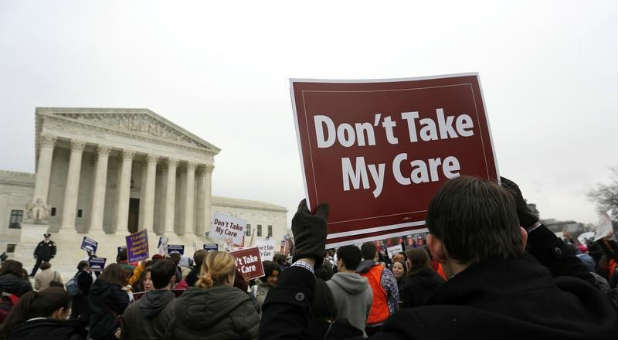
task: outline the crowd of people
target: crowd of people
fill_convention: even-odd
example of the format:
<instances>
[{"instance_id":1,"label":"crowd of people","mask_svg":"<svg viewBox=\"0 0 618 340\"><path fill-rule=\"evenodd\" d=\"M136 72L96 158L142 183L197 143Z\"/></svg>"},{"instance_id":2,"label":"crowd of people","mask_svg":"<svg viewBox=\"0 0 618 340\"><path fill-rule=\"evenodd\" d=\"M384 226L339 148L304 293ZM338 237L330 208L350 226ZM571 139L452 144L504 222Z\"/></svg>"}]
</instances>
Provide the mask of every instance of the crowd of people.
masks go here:
<instances>
[{"instance_id":1,"label":"crowd of people","mask_svg":"<svg viewBox=\"0 0 618 340\"><path fill-rule=\"evenodd\" d=\"M502 186L475 178L461 177L448 181L435 196L428 208L426 223L429 233L426 239L391 257L374 241L325 250L328 205L319 205L312 214L302 200L292 222L295 250L292 259L277 253L272 261L263 261L264 277L247 281L228 252L197 250L189 261L177 254L158 254L138 263L128 263L126 251L120 251L115 263L109 264L101 271L91 269L87 260L78 262L76 273L66 281L51 265L55 249L48 236L38 247L37 261L32 271L34 285L20 262L9 259L2 262L0 269L0 339L274 339L451 338L553 338L618 339L617 288L618 247L610 234L584 248L556 237L528 209L517 184L502 178ZM589 253L590 259L580 256Z\"/></svg>"}]
</instances>

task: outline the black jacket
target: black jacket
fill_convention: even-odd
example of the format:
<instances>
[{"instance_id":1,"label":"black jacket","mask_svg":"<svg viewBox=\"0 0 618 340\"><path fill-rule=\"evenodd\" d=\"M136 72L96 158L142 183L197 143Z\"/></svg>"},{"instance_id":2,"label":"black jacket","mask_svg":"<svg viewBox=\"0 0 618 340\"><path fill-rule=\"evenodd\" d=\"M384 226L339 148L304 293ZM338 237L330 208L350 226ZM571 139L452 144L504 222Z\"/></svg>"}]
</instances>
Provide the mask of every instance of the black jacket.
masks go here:
<instances>
[{"instance_id":1,"label":"black jacket","mask_svg":"<svg viewBox=\"0 0 618 340\"><path fill-rule=\"evenodd\" d=\"M89 293L89 316L90 336L96 340L103 339L116 339L113 335L116 329L120 327L119 317L125 310L129 302L128 294L122 290L120 285L111 283L99 279L91 287Z\"/></svg>"},{"instance_id":2,"label":"black jacket","mask_svg":"<svg viewBox=\"0 0 618 340\"><path fill-rule=\"evenodd\" d=\"M401 288L399 292L402 303L401 307L404 308L414 307L424 305L439 287L444 284L444 280L431 268L422 268L417 272L404 278Z\"/></svg>"},{"instance_id":3,"label":"black jacket","mask_svg":"<svg viewBox=\"0 0 618 340\"><path fill-rule=\"evenodd\" d=\"M257 338L259 322L258 307L249 295L237 288L224 285L206 289L193 287L188 289L165 308L161 314L160 321L167 326L164 339L252 339Z\"/></svg>"},{"instance_id":4,"label":"black jacket","mask_svg":"<svg viewBox=\"0 0 618 340\"><path fill-rule=\"evenodd\" d=\"M201 267L196 265L191 269L190 273L186 276L185 281L189 287L193 287L195 283L198 279L200 273Z\"/></svg>"},{"instance_id":5,"label":"black jacket","mask_svg":"<svg viewBox=\"0 0 618 340\"><path fill-rule=\"evenodd\" d=\"M56 246L54 242L50 240L50 241L46 243L45 241L40 241L35 249L34 254L35 257L44 261L48 261L56 255Z\"/></svg>"},{"instance_id":6,"label":"black jacket","mask_svg":"<svg viewBox=\"0 0 618 340\"><path fill-rule=\"evenodd\" d=\"M81 326L79 322L72 320L60 320L44 318L46 319L39 319L26 322L13 329L7 339L11 340L26 339L39 339L62 340L79 340L86 339L86 332Z\"/></svg>"},{"instance_id":7,"label":"black jacket","mask_svg":"<svg viewBox=\"0 0 618 340\"><path fill-rule=\"evenodd\" d=\"M76 319L80 321L84 327L89 324L89 292L92 285L93 280L91 275L89 272L81 271L76 274L77 284L80 290L79 294L73 297L72 303L71 314L71 319Z\"/></svg>"},{"instance_id":8,"label":"black jacket","mask_svg":"<svg viewBox=\"0 0 618 340\"><path fill-rule=\"evenodd\" d=\"M20 296L27 292L31 291L32 289L31 283L26 279L17 276L11 273L8 273L0 276L0 292L4 292L14 294Z\"/></svg>"},{"instance_id":9,"label":"black jacket","mask_svg":"<svg viewBox=\"0 0 618 340\"><path fill-rule=\"evenodd\" d=\"M162 339L167 325L163 324L160 320L159 316L161 311L173 300L175 296L173 292L169 290L155 290L145 293L143 297L134 303L128 306L123 315L124 325L122 332L122 339Z\"/></svg>"}]
</instances>

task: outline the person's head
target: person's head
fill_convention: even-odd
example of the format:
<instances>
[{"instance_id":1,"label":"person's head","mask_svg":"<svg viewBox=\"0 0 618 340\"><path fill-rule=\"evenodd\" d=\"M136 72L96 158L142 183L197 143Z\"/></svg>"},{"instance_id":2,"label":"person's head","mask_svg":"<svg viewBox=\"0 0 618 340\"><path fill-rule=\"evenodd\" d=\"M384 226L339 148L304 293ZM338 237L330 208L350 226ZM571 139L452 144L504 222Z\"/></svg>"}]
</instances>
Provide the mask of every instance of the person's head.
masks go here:
<instances>
[{"instance_id":1,"label":"person's head","mask_svg":"<svg viewBox=\"0 0 618 340\"><path fill-rule=\"evenodd\" d=\"M90 269L89 262L85 260L81 260L78 264L77 266L77 270L80 271L89 271Z\"/></svg>"},{"instance_id":2,"label":"person's head","mask_svg":"<svg viewBox=\"0 0 618 340\"><path fill-rule=\"evenodd\" d=\"M42 270L46 270L50 268L51 268L51 263L46 261L45 261L41 263L40 267Z\"/></svg>"},{"instance_id":3,"label":"person's head","mask_svg":"<svg viewBox=\"0 0 618 340\"><path fill-rule=\"evenodd\" d=\"M270 261L263 261L263 266L265 275L262 281L273 287L277 287L279 272L279 268L274 262Z\"/></svg>"},{"instance_id":4,"label":"person's head","mask_svg":"<svg viewBox=\"0 0 618 340\"><path fill-rule=\"evenodd\" d=\"M171 289L175 283L176 275L176 264L171 260L167 259L163 259L155 262L149 269L152 283L154 289ZM144 289L146 286L144 283Z\"/></svg>"},{"instance_id":5,"label":"person's head","mask_svg":"<svg viewBox=\"0 0 618 340\"><path fill-rule=\"evenodd\" d=\"M19 277L23 277L23 266L21 262L10 259L6 259L8 260L3 261L0 267L0 275L11 274L15 275Z\"/></svg>"},{"instance_id":6,"label":"person's head","mask_svg":"<svg viewBox=\"0 0 618 340\"><path fill-rule=\"evenodd\" d=\"M105 268L101 274L98 279L103 280L110 283L117 284L121 286L125 286L127 284L129 277L132 274L128 272L119 264L115 263L107 266Z\"/></svg>"},{"instance_id":7,"label":"person's head","mask_svg":"<svg viewBox=\"0 0 618 340\"><path fill-rule=\"evenodd\" d=\"M425 223L430 231L427 237L427 243L433 258L442 263L445 273L449 277L467 268L470 264L488 261L494 259L508 259L523 255L527 235L524 229L520 227L516 209L515 199L509 192L494 183L477 178L463 176L448 181L435 195L429 205Z\"/></svg>"},{"instance_id":8,"label":"person's head","mask_svg":"<svg viewBox=\"0 0 618 340\"><path fill-rule=\"evenodd\" d=\"M346 245L348 246L343 246L337 249L337 268L339 272L354 272L360 264L361 260L361 250L357 246L353 245Z\"/></svg>"},{"instance_id":9,"label":"person's head","mask_svg":"<svg viewBox=\"0 0 618 340\"><path fill-rule=\"evenodd\" d=\"M39 292L33 291L28 292L22 295L17 303L11 310L4 322L0 328L0 338L4 338L14 329L19 325L32 318L38 318L36 317L58 319L62 320L67 318L70 312L71 296L61 287L50 287Z\"/></svg>"},{"instance_id":10,"label":"person's head","mask_svg":"<svg viewBox=\"0 0 618 340\"><path fill-rule=\"evenodd\" d=\"M424 268L431 268L431 263L429 255L425 247L419 248L411 248L406 251L407 259L407 270L411 273L409 274L414 274Z\"/></svg>"},{"instance_id":11,"label":"person's head","mask_svg":"<svg viewBox=\"0 0 618 340\"><path fill-rule=\"evenodd\" d=\"M378 256L377 247L375 243L373 242L366 242L362 244L361 248L362 258L365 260L377 260Z\"/></svg>"},{"instance_id":12,"label":"person's head","mask_svg":"<svg viewBox=\"0 0 618 340\"><path fill-rule=\"evenodd\" d=\"M127 263L128 259L127 250L126 248L120 248L117 255L116 262L119 263Z\"/></svg>"},{"instance_id":13,"label":"person's head","mask_svg":"<svg viewBox=\"0 0 618 340\"><path fill-rule=\"evenodd\" d=\"M277 264L281 266L282 266L286 265L287 259L288 258L284 255L280 253L276 253L275 255L274 253L273 261Z\"/></svg>"},{"instance_id":14,"label":"person's head","mask_svg":"<svg viewBox=\"0 0 618 340\"><path fill-rule=\"evenodd\" d=\"M394 277L398 280L405 276L406 272L406 267L403 262L399 261L395 261L392 266L392 270Z\"/></svg>"},{"instance_id":15,"label":"person's head","mask_svg":"<svg viewBox=\"0 0 618 340\"><path fill-rule=\"evenodd\" d=\"M396 253L398 254L394 254L392 260L394 262L400 262L405 263L405 257L404 253Z\"/></svg>"},{"instance_id":16,"label":"person's head","mask_svg":"<svg viewBox=\"0 0 618 340\"><path fill-rule=\"evenodd\" d=\"M154 255L153 255L151 259L153 263L161 260L165 258L160 254L156 254Z\"/></svg>"},{"instance_id":17,"label":"person's head","mask_svg":"<svg viewBox=\"0 0 618 340\"><path fill-rule=\"evenodd\" d=\"M177 252L176 252L169 254L170 259L178 266L179 263L181 259L181 255Z\"/></svg>"},{"instance_id":18,"label":"person's head","mask_svg":"<svg viewBox=\"0 0 618 340\"><path fill-rule=\"evenodd\" d=\"M210 288L216 286L223 285L234 286L235 270L236 269L235 260L233 256L226 252L218 251L212 251L207 254L202 263L199 280L195 284L196 287L201 288Z\"/></svg>"},{"instance_id":19,"label":"person's head","mask_svg":"<svg viewBox=\"0 0 618 340\"><path fill-rule=\"evenodd\" d=\"M49 233L45 233L44 235L44 239L47 241L49 241L51 237L51 234Z\"/></svg>"},{"instance_id":20,"label":"person's head","mask_svg":"<svg viewBox=\"0 0 618 340\"><path fill-rule=\"evenodd\" d=\"M203 260L208 252L208 251L204 249L200 249L196 251L195 250L193 257L194 262L196 267L199 268L200 268L203 262Z\"/></svg>"}]
</instances>

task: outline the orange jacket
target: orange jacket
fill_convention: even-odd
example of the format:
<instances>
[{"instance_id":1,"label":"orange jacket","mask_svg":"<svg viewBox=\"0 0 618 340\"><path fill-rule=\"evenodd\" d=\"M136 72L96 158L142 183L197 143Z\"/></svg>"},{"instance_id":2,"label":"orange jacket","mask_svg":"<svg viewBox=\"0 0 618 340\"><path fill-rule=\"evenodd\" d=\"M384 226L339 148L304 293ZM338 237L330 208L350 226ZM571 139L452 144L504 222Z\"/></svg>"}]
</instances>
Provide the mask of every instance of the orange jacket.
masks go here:
<instances>
[{"instance_id":1,"label":"orange jacket","mask_svg":"<svg viewBox=\"0 0 618 340\"><path fill-rule=\"evenodd\" d=\"M384 268L382 265L377 265L372 267L369 271L359 274L368 279L373 295L373 300L367 323L369 325L383 322L389 317L390 313L387 301L387 291L382 287L381 282L382 273Z\"/></svg>"}]
</instances>

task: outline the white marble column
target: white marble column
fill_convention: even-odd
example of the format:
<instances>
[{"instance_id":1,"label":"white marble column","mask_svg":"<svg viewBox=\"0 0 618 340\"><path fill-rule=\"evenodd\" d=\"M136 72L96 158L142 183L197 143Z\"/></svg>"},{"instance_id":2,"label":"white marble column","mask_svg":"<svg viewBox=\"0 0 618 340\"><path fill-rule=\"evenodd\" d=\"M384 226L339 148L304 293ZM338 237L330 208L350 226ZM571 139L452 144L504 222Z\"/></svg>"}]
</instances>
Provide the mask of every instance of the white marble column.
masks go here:
<instances>
[{"instance_id":1,"label":"white marble column","mask_svg":"<svg viewBox=\"0 0 618 340\"><path fill-rule=\"evenodd\" d=\"M77 208L81 170L82 158L85 143L80 141L71 140L70 144L71 150L65 190L64 203L61 228L63 230L68 230L75 231L76 212Z\"/></svg>"},{"instance_id":2,"label":"white marble column","mask_svg":"<svg viewBox=\"0 0 618 340\"><path fill-rule=\"evenodd\" d=\"M125 150L122 154L122 162L119 180L118 191L118 202L116 218L116 222L113 228L112 232L115 233L119 230L122 234L128 232L128 221L129 207L130 191L132 167L134 152Z\"/></svg>"},{"instance_id":3,"label":"white marble column","mask_svg":"<svg viewBox=\"0 0 618 340\"><path fill-rule=\"evenodd\" d=\"M176 184L176 178L177 160L169 157L168 161L167 182L166 189L164 221L165 229L165 234L170 235L174 232L175 206Z\"/></svg>"},{"instance_id":4,"label":"white marble column","mask_svg":"<svg viewBox=\"0 0 618 340\"><path fill-rule=\"evenodd\" d=\"M185 202L185 220L184 233L188 233L192 234L195 233L194 224L195 188L195 172L196 164L192 162L187 162L187 175L186 179Z\"/></svg>"},{"instance_id":5,"label":"white marble column","mask_svg":"<svg viewBox=\"0 0 618 340\"><path fill-rule=\"evenodd\" d=\"M105 201L105 197L107 182L107 174L109 154L111 149L109 147L98 145L97 150L98 155L95 172L94 189L92 201L91 216L90 227L89 232L103 232L103 221Z\"/></svg>"},{"instance_id":6,"label":"white marble column","mask_svg":"<svg viewBox=\"0 0 618 340\"><path fill-rule=\"evenodd\" d=\"M146 229L152 231L154 230L153 224L154 220L155 189L156 169L157 161L158 157L150 154L147 157L147 168L145 174L146 174L144 196L143 202L144 215L144 219L141 225L142 229Z\"/></svg>"},{"instance_id":7,"label":"white marble column","mask_svg":"<svg viewBox=\"0 0 618 340\"><path fill-rule=\"evenodd\" d=\"M209 164L204 164L201 168L198 179L198 224L197 222L198 230L196 235L203 236L205 231L210 230L211 220L211 177L214 166Z\"/></svg>"},{"instance_id":8,"label":"white marble column","mask_svg":"<svg viewBox=\"0 0 618 340\"><path fill-rule=\"evenodd\" d=\"M46 206L48 198L49 186L52 165L54 146L56 141L56 137L45 135L41 135L39 138L39 157L36 172L35 184L33 202L35 203L40 199Z\"/></svg>"}]
</instances>

